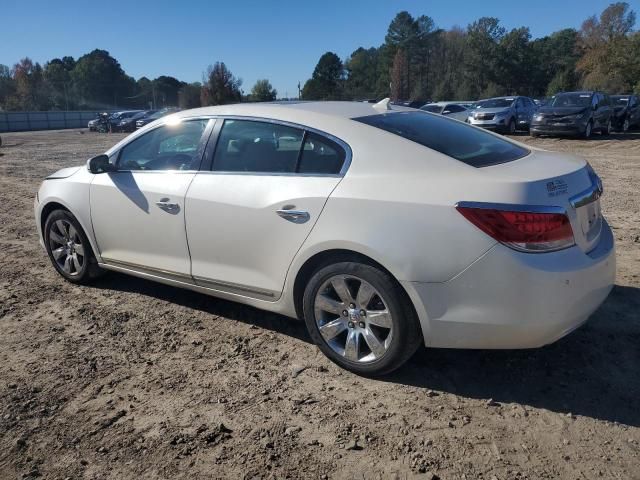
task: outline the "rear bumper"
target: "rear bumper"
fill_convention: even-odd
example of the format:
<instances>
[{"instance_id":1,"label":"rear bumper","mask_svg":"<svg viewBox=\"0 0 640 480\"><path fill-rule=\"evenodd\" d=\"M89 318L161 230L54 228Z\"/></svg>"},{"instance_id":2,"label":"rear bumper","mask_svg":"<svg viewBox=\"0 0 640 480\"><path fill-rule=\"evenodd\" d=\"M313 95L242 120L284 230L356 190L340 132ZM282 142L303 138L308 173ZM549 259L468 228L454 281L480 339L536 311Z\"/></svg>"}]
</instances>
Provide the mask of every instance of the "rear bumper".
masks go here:
<instances>
[{"instance_id":1,"label":"rear bumper","mask_svg":"<svg viewBox=\"0 0 640 480\"><path fill-rule=\"evenodd\" d=\"M539 347L554 342L582 325L606 298L613 286L615 278L615 249L613 235L605 221L599 245L587 255L577 247L547 254L529 254L514 251L501 244L495 246L465 270L449 281L442 283L405 282L404 286L417 304L417 310L424 313L422 322L425 344L430 347L453 348L511 349Z\"/></svg>"}]
</instances>

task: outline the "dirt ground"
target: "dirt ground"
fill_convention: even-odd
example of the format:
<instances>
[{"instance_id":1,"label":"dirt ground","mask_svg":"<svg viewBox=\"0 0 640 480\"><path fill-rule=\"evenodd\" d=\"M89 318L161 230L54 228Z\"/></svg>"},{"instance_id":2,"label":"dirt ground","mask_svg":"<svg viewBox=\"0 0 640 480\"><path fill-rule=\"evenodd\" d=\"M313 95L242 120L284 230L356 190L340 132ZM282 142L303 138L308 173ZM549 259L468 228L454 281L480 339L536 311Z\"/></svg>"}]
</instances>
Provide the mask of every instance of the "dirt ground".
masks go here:
<instances>
[{"instance_id":1,"label":"dirt ground","mask_svg":"<svg viewBox=\"0 0 640 480\"><path fill-rule=\"evenodd\" d=\"M543 148L580 153L588 159L604 180L603 210L614 229L617 242L618 277L612 294L584 327L549 347L528 351L421 350L405 368L382 380L360 378L333 365L311 344L302 323L240 305L122 275L110 274L91 287L77 287L61 280L38 244L32 211L33 197L43 177L59 168L79 164L115 143L122 136L73 131L2 134L0 153L0 477L61 479L202 478L488 479L640 479L640 133L586 140L518 138Z\"/></svg>"}]
</instances>

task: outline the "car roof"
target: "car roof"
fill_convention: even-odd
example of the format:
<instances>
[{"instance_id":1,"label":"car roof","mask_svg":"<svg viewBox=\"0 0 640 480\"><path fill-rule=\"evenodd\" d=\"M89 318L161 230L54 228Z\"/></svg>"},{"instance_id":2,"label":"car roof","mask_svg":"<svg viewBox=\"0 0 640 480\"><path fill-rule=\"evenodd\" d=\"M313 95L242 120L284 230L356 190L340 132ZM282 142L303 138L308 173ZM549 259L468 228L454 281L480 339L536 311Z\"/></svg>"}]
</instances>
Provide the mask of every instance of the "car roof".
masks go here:
<instances>
[{"instance_id":1,"label":"car roof","mask_svg":"<svg viewBox=\"0 0 640 480\"><path fill-rule=\"evenodd\" d=\"M348 119L397 111L415 112L416 109L390 104L385 107L378 104L359 102L335 101L304 102L289 101L281 102L246 103L204 107L181 111L174 114L179 117L205 116L207 115L248 116L279 119L312 117L320 115Z\"/></svg>"}]
</instances>

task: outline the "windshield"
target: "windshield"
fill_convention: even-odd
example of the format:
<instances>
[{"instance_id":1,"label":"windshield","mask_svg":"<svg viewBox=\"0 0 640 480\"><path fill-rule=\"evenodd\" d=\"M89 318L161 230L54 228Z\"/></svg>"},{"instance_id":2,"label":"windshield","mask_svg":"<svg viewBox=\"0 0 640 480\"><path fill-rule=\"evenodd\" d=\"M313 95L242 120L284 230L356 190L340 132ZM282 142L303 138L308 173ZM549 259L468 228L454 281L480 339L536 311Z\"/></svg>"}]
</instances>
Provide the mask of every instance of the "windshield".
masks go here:
<instances>
[{"instance_id":1,"label":"windshield","mask_svg":"<svg viewBox=\"0 0 640 480\"><path fill-rule=\"evenodd\" d=\"M483 167L512 161L524 157L529 151L507 140L482 130L446 117L430 115L420 111L413 112L396 112L353 118L355 120L386 131L430 148L473 167Z\"/></svg>"},{"instance_id":2,"label":"windshield","mask_svg":"<svg viewBox=\"0 0 640 480\"><path fill-rule=\"evenodd\" d=\"M437 105L426 105L420 108L420 109L428 112L440 114L443 109L443 106Z\"/></svg>"},{"instance_id":3,"label":"windshield","mask_svg":"<svg viewBox=\"0 0 640 480\"><path fill-rule=\"evenodd\" d=\"M483 108L503 108L510 107L515 99L513 98L496 98L480 101L474 107L478 109Z\"/></svg>"},{"instance_id":4,"label":"windshield","mask_svg":"<svg viewBox=\"0 0 640 480\"><path fill-rule=\"evenodd\" d=\"M546 106L553 107L586 107L590 105L591 101L592 95L587 93L586 94L576 93L562 93L554 96Z\"/></svg>"}]
</instances>

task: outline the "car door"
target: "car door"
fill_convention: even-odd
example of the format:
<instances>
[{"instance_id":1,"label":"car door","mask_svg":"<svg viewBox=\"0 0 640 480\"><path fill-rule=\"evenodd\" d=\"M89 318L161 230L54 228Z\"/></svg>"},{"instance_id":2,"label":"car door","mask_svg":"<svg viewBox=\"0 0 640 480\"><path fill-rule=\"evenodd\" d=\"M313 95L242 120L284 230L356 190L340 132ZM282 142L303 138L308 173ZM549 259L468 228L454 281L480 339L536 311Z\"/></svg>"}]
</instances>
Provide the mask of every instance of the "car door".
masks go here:
<instances>
[{"instance_id":1,"label":"car door","mask_svg":"<svg viewBox=\"0 0 640 480\"><path fill-rule=\"evenodd\" d=\"M640 107L638 101L638 97L634 96L630 96L629 100L630 120L630 125L632 126L637 125L640 120Z\"/></svg>"},{"instance_id":2,"label":"car door","mask_svg":"<svg viewBox=\"0 0 640 480\"><path fill-rule=\"evenodd\" d=\"M186 228L192 263L192 275L198 285L226 292L275 301L281 294L289 265L321 214L327 199L341 179L350 156L348 147L342 141L298 127L269 121L242 119L226 119L213 130L216 141L215 152L210 155L210 171L200 171L194 178L186 199Z\"/></svg>"},{"instance_id":3,"label":"car door","mask_svg":"<svg viewBox=\"0 0 640 480\"><path fill-rule=\"evenodd\" d=\"M95 175L91 185L90 199L92 223L97 243L103 262L116 266L171 276L183 281L190 281L190 262L185 232L185 220L184 201L186 192L198 169L203 156L205 133L209 120L199 119L162 125L137 137L122 147L112 158L117 171Z\"/></svg>"}]
</instances>

